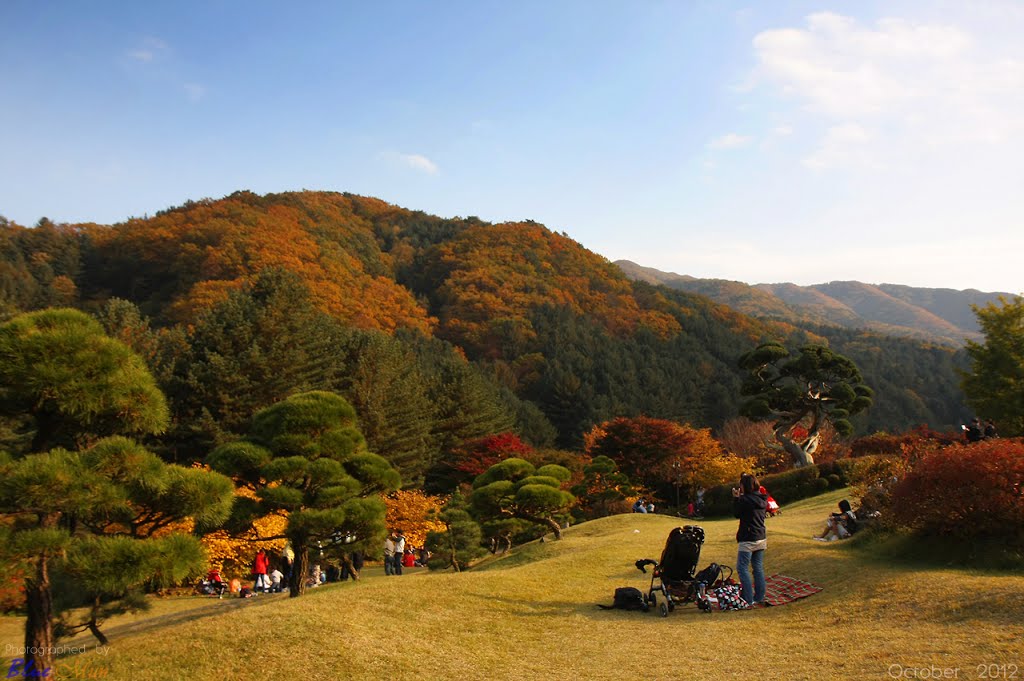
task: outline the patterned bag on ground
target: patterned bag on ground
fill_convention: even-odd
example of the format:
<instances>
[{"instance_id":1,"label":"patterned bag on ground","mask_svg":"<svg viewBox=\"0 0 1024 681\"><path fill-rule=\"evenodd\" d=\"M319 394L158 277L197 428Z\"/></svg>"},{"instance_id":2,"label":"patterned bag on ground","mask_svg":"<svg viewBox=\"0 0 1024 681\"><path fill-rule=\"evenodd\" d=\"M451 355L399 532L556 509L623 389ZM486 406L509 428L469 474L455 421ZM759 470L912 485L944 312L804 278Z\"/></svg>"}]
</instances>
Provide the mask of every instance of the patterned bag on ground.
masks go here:
<instances>
[{"instance_id":1,"label":"patterned bag on ground","mask_svg":"<svg viewBox=\"0 0 1024 681\"><path fill-rule=\"evenodd\" d=\"M744 610L750 607L740 594L741 590L739 585L732 584L719 587L714 590L714 594L717 599L720 609L724 611L733 610Z\"/></svg>"}]
</instances>

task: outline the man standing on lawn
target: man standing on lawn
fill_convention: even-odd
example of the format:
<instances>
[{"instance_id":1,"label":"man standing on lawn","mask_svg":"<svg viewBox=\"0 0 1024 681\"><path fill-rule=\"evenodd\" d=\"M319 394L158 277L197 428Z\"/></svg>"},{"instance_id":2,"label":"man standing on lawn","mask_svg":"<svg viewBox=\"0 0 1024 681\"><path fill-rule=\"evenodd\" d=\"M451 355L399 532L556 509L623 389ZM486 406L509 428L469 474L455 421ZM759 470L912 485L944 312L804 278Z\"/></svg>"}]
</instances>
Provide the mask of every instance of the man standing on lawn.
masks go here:
<instances>
[{"instance_id":1,"label":"man standing on lawn","mask_svg":"<svg viewBox=\"0 0 1024 681\"><path fill-rule=\"evenodd\" d=\"M406 540L402 530L398 529L395 534L394 548L393 561L394 559L393 572L396 575L402 575L402 563L404 556Z\"/></svg>"},{"instance_id":2,"label":"man standing on lawn","mask_svg":"<svg viewBox=\"0 0 1024 681\"><path fill-rule=\"evenodd\" d=\"M385 575L388 576L394 574L395 538L395 533L393 532L385 539L384 552L384 563Z\"/></svg>"}]
</instances>

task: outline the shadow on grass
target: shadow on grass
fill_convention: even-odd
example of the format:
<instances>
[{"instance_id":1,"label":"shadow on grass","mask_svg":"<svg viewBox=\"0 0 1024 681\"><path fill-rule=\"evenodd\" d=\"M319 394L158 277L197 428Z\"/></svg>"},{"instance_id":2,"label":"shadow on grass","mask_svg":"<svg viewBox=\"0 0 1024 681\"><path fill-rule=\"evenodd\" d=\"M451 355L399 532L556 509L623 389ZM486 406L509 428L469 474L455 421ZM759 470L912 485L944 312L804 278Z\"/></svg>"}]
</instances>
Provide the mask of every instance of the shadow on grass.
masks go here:
<instances>
[{"instance_id":1,"label":"shadow on grass","mask_svg":"<svg viewBox=\"0 0 1024 681\"><path fill-rule=\"evenodd\" d=\"M920 569L948 569L1000 574L1009 573L1019 574L1024 573L1024 550L1009 545L1003 540L989 540L959 541L952 538L937 538L929 539L918 537L908 532L877 530L854 536L849 543L863 558L893 564Z\"/></svg>"},{"instance_id":2,"label":"shadow on grass","mask_svg":"<svg viewBox=\"0 0 1024 681\"><path fill-rule=\"evenodd\" d=\"M125 636L136 635L228 613L234 612L242 608L261 608L274 603L278 603L289 597L285 594L264 594L251 598L228 597L223 599L196 597L196 600L209 600L206 604L187 609L161 615L156 615L139 620L102 628L103 633L108 637L111 645L116 645ZM84 652L102 648L91 635L81 634L58 644L63 648L73 647L80 649ZM57 660L73 657L79 653L65 653L57 655Z\"/></svg>"},{"instance_id":3,"label":"shadow on grass","mask_svg":"<svg viewBox=\"0 0 1024 681\"><path fill-rule=\"evenodd\" d=\"M617 609L603 609L597 603L565 600L541 600L488 596L474 596L480 601L500 603L511 610L510 615L517 617L533 617L540 618L563 617L569 614L600 622L619 621L626 623L645 622L660 623L667 619L678 618L704 618L714 616L723 616L727 617L756 615L783 610L784 606L752 610L743 612L730 612L716 611L709 613L699 610L695 603L676 604L673 611L666 617L662 616L660 608L663 598L658 594L658 604L647 611L628 611ZM603 605L611 605L613 594L609 594L607 600ZM647 588L641 590L647 595Z\"/></svg>"}]
</instances>

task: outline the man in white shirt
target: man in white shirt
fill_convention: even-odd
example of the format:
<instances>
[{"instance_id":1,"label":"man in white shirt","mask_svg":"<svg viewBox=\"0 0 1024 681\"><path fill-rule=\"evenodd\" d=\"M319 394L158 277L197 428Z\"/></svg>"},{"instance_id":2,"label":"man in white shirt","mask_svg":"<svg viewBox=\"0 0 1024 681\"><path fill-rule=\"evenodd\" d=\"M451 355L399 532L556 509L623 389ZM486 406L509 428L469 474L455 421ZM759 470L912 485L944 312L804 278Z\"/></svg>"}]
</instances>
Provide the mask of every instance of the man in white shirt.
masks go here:
<instances>
[{"instance_id":1,"label":"man in white shirt","mask_svg":"<svg viewBox=\"0 0 1024 681\"><path fill-rule=\"evenodd\" d=\"M385 575L389 576L393 574L394 566L394 560L396 547L395 534L393 533L386 538L384 548L384 563Z\"/></svg>"},{"instance_id":2,"label":"man in white shirt","mask_svg":"<svg viewBox=\"0 0 1024 681\"><path fill-rule=\"evenodd\" d=\"M406 541L406 539L401 529L395 531L394 552L393 558L394 562L393 569L393 574L398 575L402 575L402 564L404 556Z\"/></svg>"}]
</instances>

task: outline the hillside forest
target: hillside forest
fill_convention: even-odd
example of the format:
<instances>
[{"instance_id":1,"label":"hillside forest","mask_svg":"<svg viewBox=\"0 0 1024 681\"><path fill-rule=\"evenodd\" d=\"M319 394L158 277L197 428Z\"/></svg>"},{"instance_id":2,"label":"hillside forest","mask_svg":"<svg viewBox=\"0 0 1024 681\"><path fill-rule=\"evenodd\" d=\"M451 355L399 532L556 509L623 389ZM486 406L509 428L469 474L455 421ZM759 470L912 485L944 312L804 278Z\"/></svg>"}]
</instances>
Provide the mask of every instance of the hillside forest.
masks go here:
<instances>
[{"instance_id":1,"label":"hillside forest","mask_svg":"<svg viewBox=\"0 0 1024 681\"><path fill-rule=\"evenodd\" d=\"M242 190L220 200L200 200L114 225L52 223L44 218L31 228L0 219L0 322L19 313L53 307L74 307L95 317L109 335L124 342L143 358L169 403L169 427L146 444L166 461L183 465L202 460L215 448L243 437L254 414L296 393L318 389L341 394L354 408L367 445L399 470L403 486L446 491L453 459L479 439L511 432L529 446L543 450L579 449L594 426L614 418L644 416L719 432L739 414L741 380L738 358L761 342L826 345L855 362L876 397L871 410L852 418L857 433L898 432L920 425L949 430L968 418L956 370L967 365L964 351L950 345L828 323L756 318L696 293L629 278L620 268L567 236L533 222L490 224L474 217L445 219L348 193L306 192L260 195ZM28 451L31 434L24 423L9 419L0 425L0 450Z\"/></svg>"}]
</instances>

